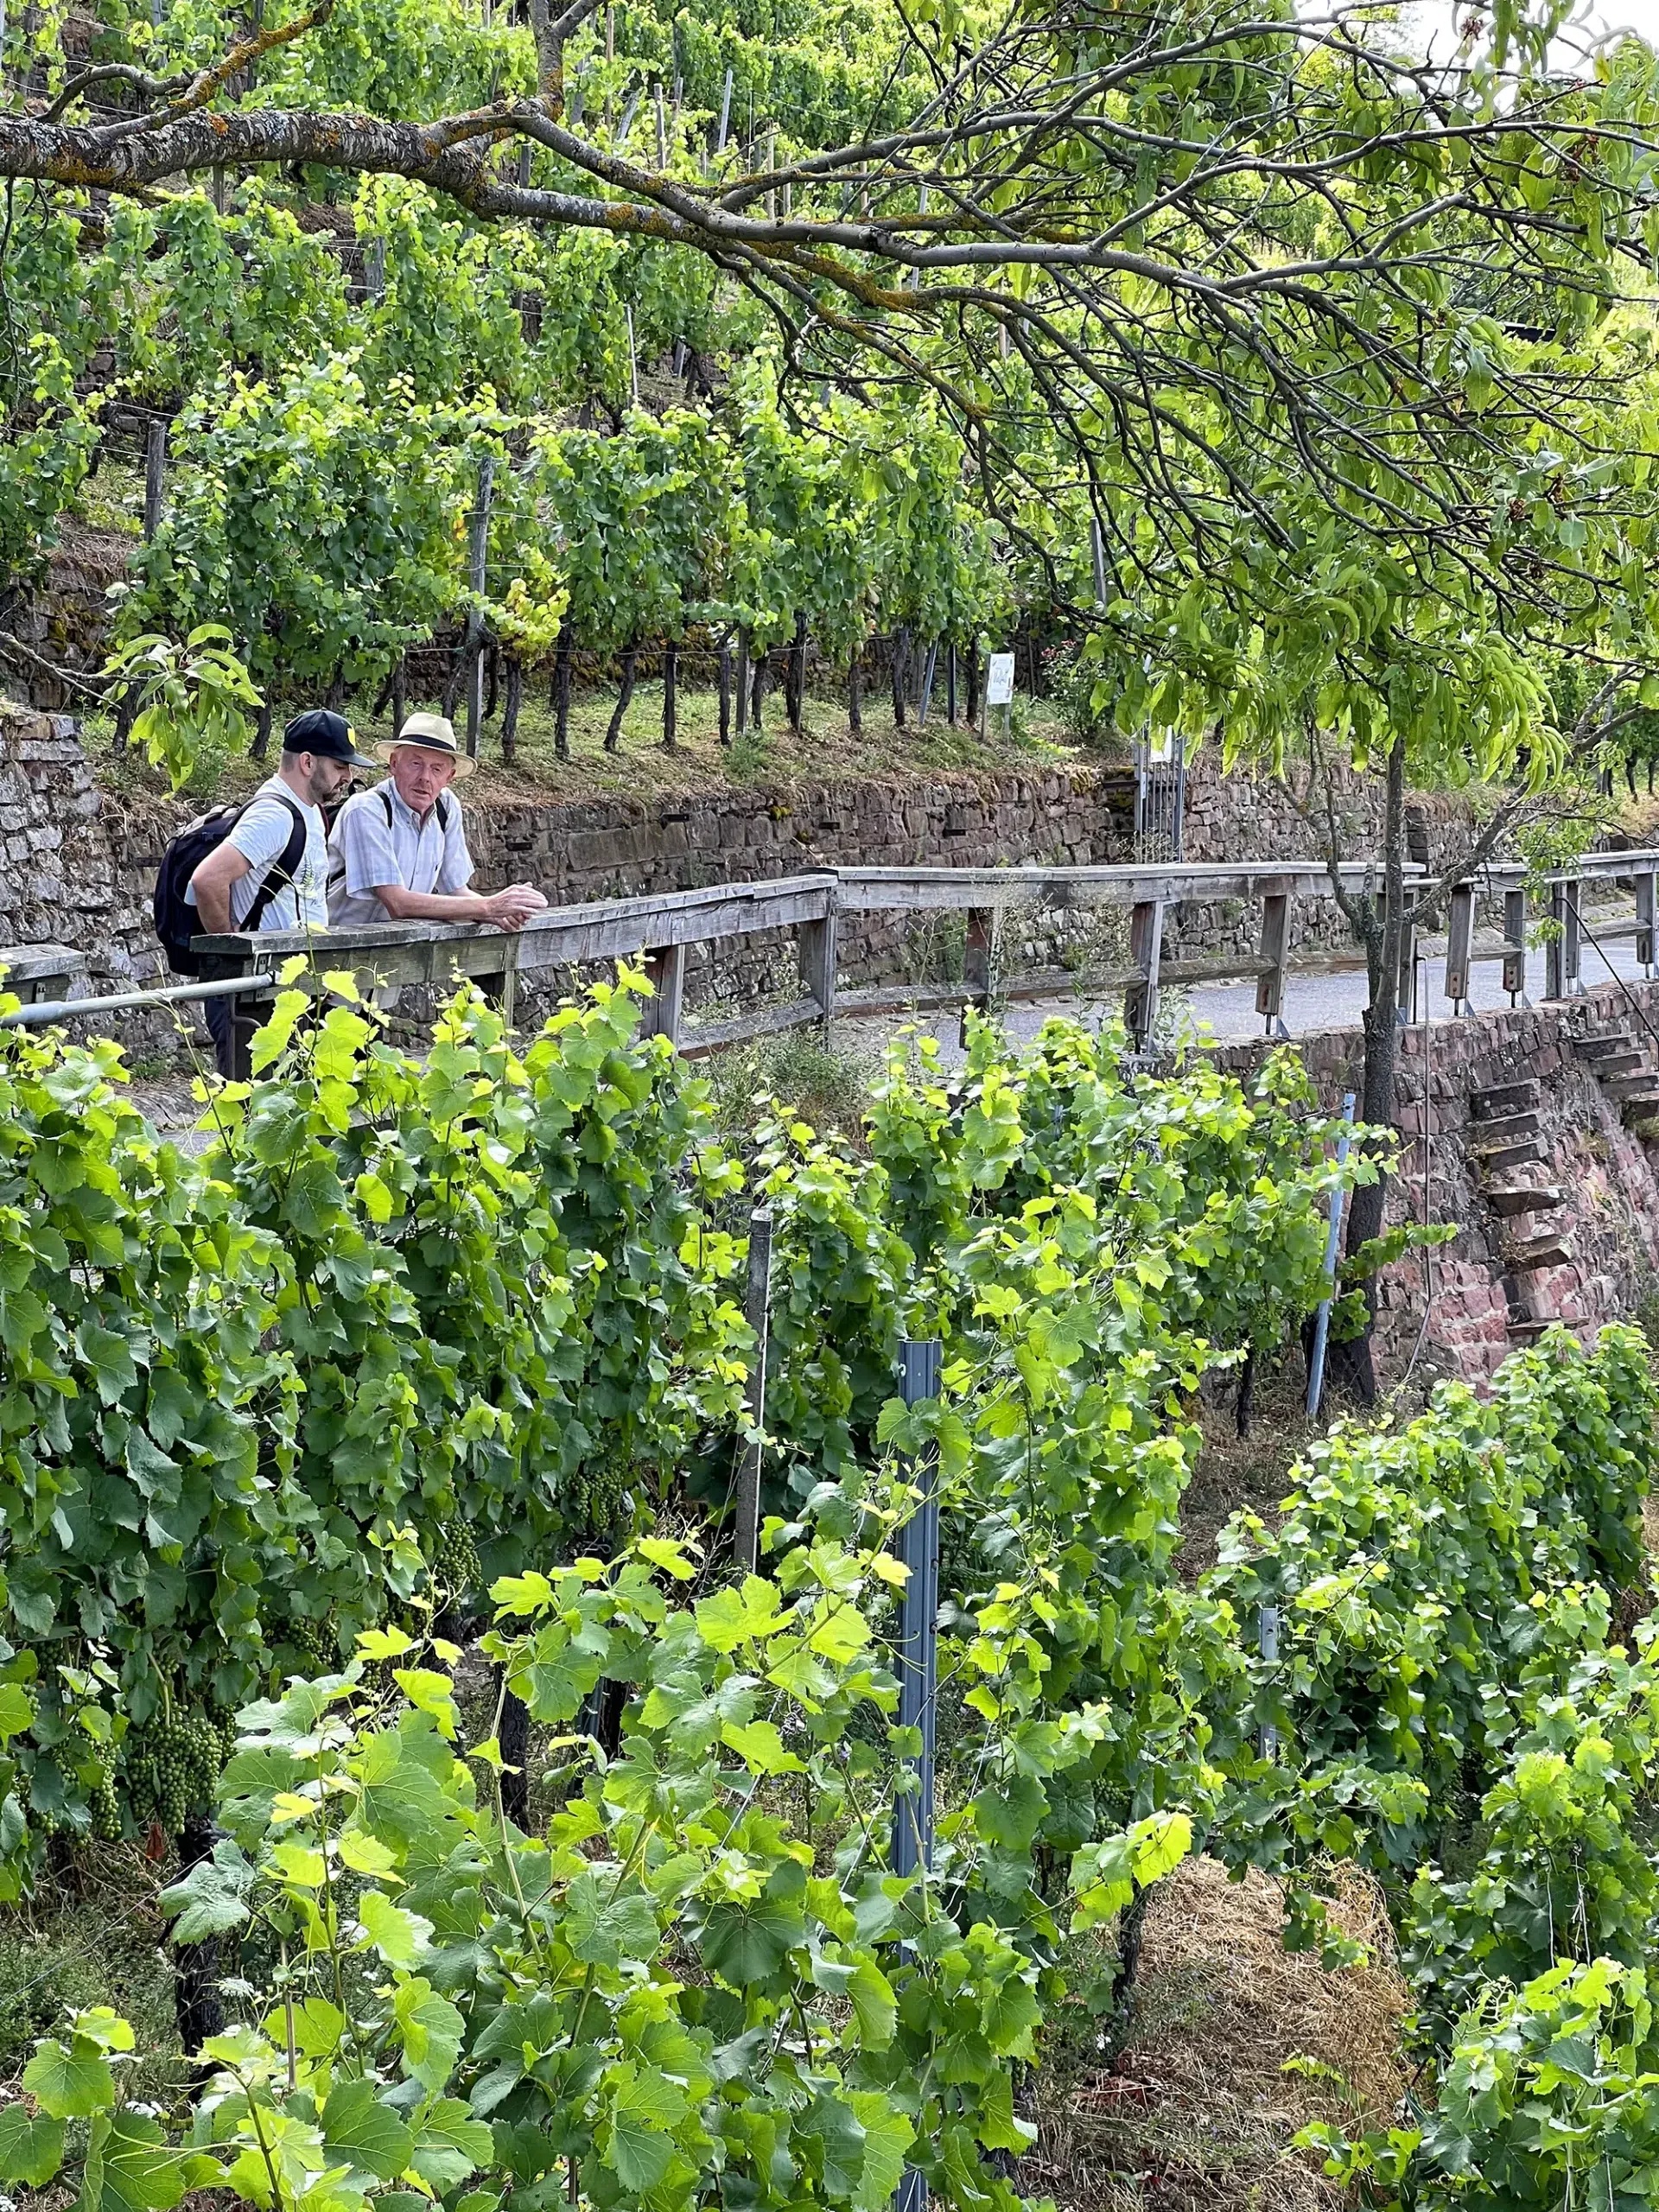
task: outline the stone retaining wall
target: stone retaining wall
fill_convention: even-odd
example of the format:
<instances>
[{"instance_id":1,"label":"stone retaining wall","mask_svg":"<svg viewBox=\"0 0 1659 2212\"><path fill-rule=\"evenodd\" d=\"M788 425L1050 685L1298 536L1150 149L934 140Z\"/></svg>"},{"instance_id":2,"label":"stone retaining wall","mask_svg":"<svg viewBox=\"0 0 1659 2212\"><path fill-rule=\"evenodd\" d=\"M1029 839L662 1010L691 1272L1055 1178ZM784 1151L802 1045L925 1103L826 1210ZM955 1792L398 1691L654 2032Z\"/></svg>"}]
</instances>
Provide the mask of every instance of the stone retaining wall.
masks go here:
<instances>
[{"instance_id":1,"label":"stone retaining wall","mask_svg":"<svg viewBox=\"0 0 1659 2212\"><path fill-rule=\"evenodd\" d=\"M1623 1029L1659 1060L1659 1047L1643 1021L1659 1033L1659 982L1637 983L1558 1002L1436 1021L1403 1033L1395 1089L1395 1121L1402 1135L1399 1174L1389 1185L1389 1220L1423 1219L1426 1174L1428 1219L1459 1224L1455 1243L1408 1255L1380 1281L1378 1345L1382 1371L1398 1376L1421 1335L1426 1359L1472 1380L1492 1371L1512 1346L1511 1311L1588 1328L1630 1317L1659 1283L1659 1151L1625 1127L1619 1106L1573 1050L1573 1040ZM1533 1221L1560 1233L1571 1253L1564 1263L1517 1274L1510 1257L1518 1233L1492 1211L1471 1145L1475 1137L1471 1096L1532 1077L1539 1080L1541 1164L1513 1177L1556 1185L1566 1203ZM1332 1032L1298 1039L1296 1046L1327 1109L1338 1110L1343 1092L1358 1088L1363 1046L1357 1032ZM1265 1046L1226 1047L1219 1059L1241 1071L1259 1063Z\"/></svg>"},{"instance_id":2,"label":"stone retaining wall","mask_svg":"<svg viewBox=\"0 0 1659 2212\"><path fill-rule=\"evenodd\" d=\"M834 865L994 866L1012 861L1074 866L1130 859L1133 779L1121 764L1075 763L735 791L639 803L616 798L468 805L468 826L482 888L520 879L537 881L558 905L776 877ZM0 704L0 942L64 941L85 950L95 981L118 988L160 980L161 966L148 906L162 849L195 807L100 790L70 719ZM1188 779L1188 856L1197 861L1313 854L1316 840L1279 783L1220 774L1214 748L1200 755ZM850 920L842 931L842 976L849 984L890 980L950 981L961 973L962 918L877 915ZM696 949L687 982L690 1004L739 1005L792 988L792 947L782 938ZM1001 961L1012 969L1122 957L1126 916L1032 913L1010 916ZM1166 955L1254 949L1258 913L1236 905L1180 907L1167 918ZM1333 904L1301 902L1292 918L1295 945L1344 944L1347 931ZM1370 786L1355 783L1344 800L1357 849L1364 849ZM1458 833L1455 812L1431 810L1430 840L1437 858Z\"/></svg>"}]
</instances>

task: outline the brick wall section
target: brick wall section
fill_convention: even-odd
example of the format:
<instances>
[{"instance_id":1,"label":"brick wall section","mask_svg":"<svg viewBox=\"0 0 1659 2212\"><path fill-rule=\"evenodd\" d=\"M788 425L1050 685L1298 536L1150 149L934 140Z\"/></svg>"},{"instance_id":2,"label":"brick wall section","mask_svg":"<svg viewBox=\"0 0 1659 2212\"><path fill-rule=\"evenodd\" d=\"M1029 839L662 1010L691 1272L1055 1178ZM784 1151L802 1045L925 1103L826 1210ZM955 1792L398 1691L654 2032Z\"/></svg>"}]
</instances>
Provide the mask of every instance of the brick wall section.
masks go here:
<instances>
[{"instance_id":1,"label":"brick wall section","mask_svg":"<svg viewBox=\"0 0 1659 2212\"><path fill-rule=\"evenodd\" d=\"M1476 1378L1491 1373L1514 1344L1508 1324L1512 1304L1537 1318L1591 1326L1630 1317L1659 1280L1659 1148L1644 1144L1622 1122L1619 1108L1573 1049L1573 1039L1621 1028L1653 1048L1644 1020L1659 1032L1659 982L1591 993L1573 1001L1434 1022L1403 1033L1395 1084L1395 1121L1402 1137L1400 1175L1389 1190L1389 1218L1422 1217L1426 1134L1431 1218L1459 1224L1458 1240L1428 1253L1433 1292L1423 1351L1431 1364ZM1471 1094L1530 1076L1540 1080L1542 1166L1529 1171L1535 1179L1560 1186L1567 1203L1547 1217L1572 1246L1568 1262L1517 1277L1505 1260L1506 1231L1486 1201L1471 1143ZM1379 1336L1382 1370L1397 1376L1412 1356L1424 1319L1424 1259L1416 1253L1386 1272L1381 1285ZM1327 1109L1338 1111L1343 1091L1358 1087L1362 1039L1345 1031L1299 1039L1298 1049ZM1241 1071L1258 1063L1265 1046L1227 1047L1219 1059Z\"/></svg>"}]
</instances>

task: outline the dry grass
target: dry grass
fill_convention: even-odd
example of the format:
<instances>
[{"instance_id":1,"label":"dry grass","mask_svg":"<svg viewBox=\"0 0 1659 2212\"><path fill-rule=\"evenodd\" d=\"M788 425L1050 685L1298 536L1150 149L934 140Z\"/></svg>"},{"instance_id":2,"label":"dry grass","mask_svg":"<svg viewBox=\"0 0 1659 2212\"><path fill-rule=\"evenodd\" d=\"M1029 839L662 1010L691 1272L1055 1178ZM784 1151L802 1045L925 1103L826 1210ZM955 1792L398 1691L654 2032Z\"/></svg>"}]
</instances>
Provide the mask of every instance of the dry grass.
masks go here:
<instances>
[{"instance_id":1,"label":"dry grass","mask_svg":"<svg viewBox=\"0 0 1659 2212\"><path fill-rule=\"evenodd\" d=\"M1284 1952L1281 1896L1268 1878L1254 1872L1236 1885L1216 1861L1198 1859L1177 1870L1154 1893L1146 1927L1138 2021L1128 2047L1110 2073L1085 2073L1056 2109L1039 2109L1039 2141L1020 2171L1024 2195L1051 2193L1065 2212L1136 2212L1149 2205L1195 2212L1314 2212L1350 2201L1310 2154L1290 2148L1295 2133L1317 2119L1339 2122L1351 2130L1387 2126L1411 2080L1399 2054L1400 2024L1407 2002L1380 1894L1357 1871L1343 1870L1332 1918L1371 1949L1373 1964L1328 1971L1313 1956Z\"/></svg>"},{"instance_id":2,"label":"dry grass","mask_svg":"<svg viewBox=\"0 0 1659 2212\"><path fill-rule=\"evenodd\" d=\"M1218 1535L1235 1512L1247 1509L1274 1525L1279 1506L1291 1490L1290 1466L1325 1427L1307 1421L1304 1402L1305 1382L1299 1355L1292 1350L1277 1366L1258 1374L1249 1435L1242 1439L1236 1435L1233 1384L1229 1381L1213 1401L1202 1402L1197 1412L1204 1439L1193 1477L1181 1503L1182 1547L1178 1557L1179 1573L1189 1586L1215 1565Z\"/></svg>"}]
</instances>

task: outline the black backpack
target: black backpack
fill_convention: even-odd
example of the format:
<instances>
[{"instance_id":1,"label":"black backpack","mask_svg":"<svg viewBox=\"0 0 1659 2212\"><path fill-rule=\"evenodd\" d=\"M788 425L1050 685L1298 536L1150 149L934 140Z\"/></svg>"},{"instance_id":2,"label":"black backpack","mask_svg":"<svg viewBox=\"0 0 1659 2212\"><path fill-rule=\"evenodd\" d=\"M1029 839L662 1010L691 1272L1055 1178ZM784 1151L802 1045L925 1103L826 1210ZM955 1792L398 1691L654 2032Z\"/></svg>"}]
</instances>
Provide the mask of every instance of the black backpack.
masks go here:
<instances>
[{"instance_id":1,"label":"black backpack","mask_svg":"<svg viewBox=\"0 0 1659 2212\"><path fill-rule=\"evenodd\" d=\"M175 975L200 976L201 958L191 950L191 939L203 932L198 911L184 896L196 868L226 840L252 800L237 805L222 804L195 818L171 841L161 858L153 899L154 923L169 968ZM238 933L257 931L274 897L293 883L306 849L308 824L296 801L283 797L293 817L284 850L269 868L245 918L237 925Z\"/></svg>"}]
</instances>

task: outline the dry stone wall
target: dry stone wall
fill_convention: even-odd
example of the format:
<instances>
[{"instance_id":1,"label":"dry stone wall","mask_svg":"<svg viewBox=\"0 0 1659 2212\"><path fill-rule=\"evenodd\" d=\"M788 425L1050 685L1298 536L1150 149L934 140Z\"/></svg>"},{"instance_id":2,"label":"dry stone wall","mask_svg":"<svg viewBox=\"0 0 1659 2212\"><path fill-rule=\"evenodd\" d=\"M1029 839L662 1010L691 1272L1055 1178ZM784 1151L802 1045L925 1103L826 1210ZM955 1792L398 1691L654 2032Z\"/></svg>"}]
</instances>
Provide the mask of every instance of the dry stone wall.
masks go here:
<instances>
[{"instance_id":1,"label":"dry stone wall","mask_svg":"<svg viewBox=\"0 0 1659 2212\"><path fill-rule=\"evenodd\" d=\"M1077 866L1131 858L1133 777L1119 765L1079 763L735 791L642 803L612 798L559 803L506 800L468 806L469 830L483 887L529 879L558 904L698 887L726 880L771 879L833 865L992 866L1015 861ZM147 913L156 866L166 841L194 809L101 790L69 717L0 706L0 942L64 941L81 948L98 982L124 986L156 980L161 968ZM1213 748L1201 754L1188 776L1187 853L1195 861L1313 855L1316 841L1281 785L1220 773ZM960 971L961 918L873 915L844 928L841 973L848 984L887 980L944 981ZM690 1004L747 1004L790 986L791 946L759 941L698 950L687 982ZM1002 957L1009 967L1042 967L1083 957L1091 934L1111 957L1113 918L1015 914ZM1251 949L1259 921L1253 908L1187 906L1169 915L1167 954ZM1294 918L1300 944L1323 946L1346 942L1340 916L1325 902L1301 904ZM1369 788L1357 784L1344 799L1357 850L1366 847ZM1437 855L1457 830L1450 815L1432 823Z\"/></svg>"},{"instance_id":2,"label":"dry stone wall","mask_svg":"<svg viewBox=\"0 0 1659 2212\"><path fill-rule=\"evenodd\" d=\"M1383 1371L1398 1376L1420 1344L1428 1365L1475 1378L1490 1374L1532 1325L1556 1319L1582 1329L1632 1317L1659 1284L1659 1125L1627 1095L1644 1077L1599 1076L1594 1041L1624 1037L1650 1070L1659 1066L1659 982L1635 983L1561 1001L1437 1021L1402 1033L1394 1116L1402 1138L1400 1172L1389 1186L1389 1218L1456 1223L1455 1242L1411 1255L1385 1272L1380 1286L1379 1348ZM1358 1090L1362 1041L1356 1031L1300 1039L1297 1048L1327 1109L1338 1110L1344 1091ZM1534 1123L1533 1160L1495 1173L1481 1147L1512 1125L1492 1112L1535 1084L1535 1103L1518 1118ZM1529 1185L1559 1198L1535 1213L1497 1211L1493 1193ZM1265 1046L1228 1047L1221 1060L1239 1071L1259 1063Z\"/></svg>"}]
</instances>

